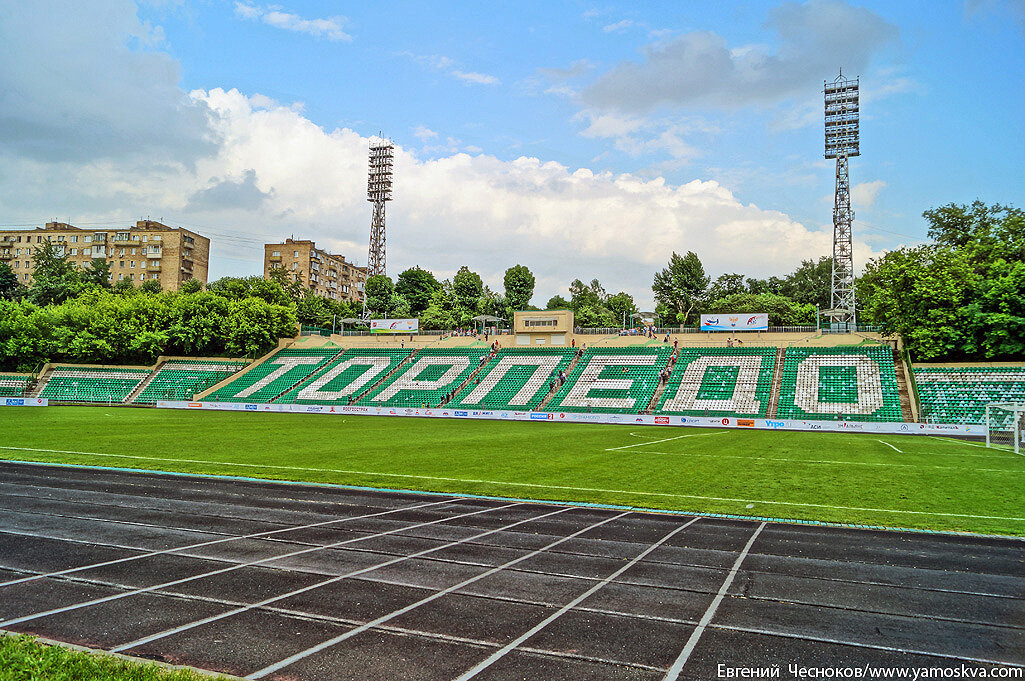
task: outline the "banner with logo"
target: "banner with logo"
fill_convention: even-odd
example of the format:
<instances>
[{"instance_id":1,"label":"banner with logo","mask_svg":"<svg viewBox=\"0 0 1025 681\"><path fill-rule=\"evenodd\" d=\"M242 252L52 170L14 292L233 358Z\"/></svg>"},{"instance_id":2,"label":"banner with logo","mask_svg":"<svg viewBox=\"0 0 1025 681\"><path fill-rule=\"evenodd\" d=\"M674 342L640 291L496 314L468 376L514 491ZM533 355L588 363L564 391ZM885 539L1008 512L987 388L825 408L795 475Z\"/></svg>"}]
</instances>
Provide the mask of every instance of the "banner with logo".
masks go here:
<instances>
[{"instance_id":1,"label":"banner with logo","mask_svg":"<svg viewBox=\"0 0 1025 681\"><path fill-rule=\"evenodd\" d=\"M379 319L371 321L370 329L372 333L409 333L418 331L418 319Z\"/></svg>"},{"instance_id":2,"label":"banner with logo","mask_svg":"<svg viewBox=\"0 0 1025 681\"><path fill-rule=\"evenodd\" d=\"M380 406L279 404L216 402L160 401L155 405L159 408L267 412L277 412L439 418L467 418L472 419L586 423L769 430L808 431L919 435L983 436L987 433L984 425L970 424L922 424L918 423L797 420L779 420L725 416L696 416L597 413L451 409L446 407L436 408L411 408Z\"/></svg>"},{"instance_id":3,"label":"banner with logo","mask_svg":"<svg viewBox=\"0 0 1025 681\"><path fill-rule=\"evenodd\" d=\"M48 398L18 398L9 397L5 398L0 398L0 406L48 406Z\"/></svg>"},{"instance_id":4,"label":"banner with logo","mask_svg":"<svg viewBox=\"0 0 1025 681\"><path fill-rule=\"evenodd\" d=\"M768 313L745 313L743 314L701 314L701 331L763 331L768 329Z\"/></svg>"}]
</instances>

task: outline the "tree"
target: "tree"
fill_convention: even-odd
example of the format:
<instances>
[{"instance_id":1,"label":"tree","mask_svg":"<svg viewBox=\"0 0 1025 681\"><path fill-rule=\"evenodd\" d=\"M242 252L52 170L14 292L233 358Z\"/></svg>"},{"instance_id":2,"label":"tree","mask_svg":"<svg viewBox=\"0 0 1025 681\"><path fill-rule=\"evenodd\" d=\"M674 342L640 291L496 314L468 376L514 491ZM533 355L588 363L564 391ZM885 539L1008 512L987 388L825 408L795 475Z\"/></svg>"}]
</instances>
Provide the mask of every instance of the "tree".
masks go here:
<instances>
[{"instance_id":1,"label":"tree","mask_svg":"<svg viewBox=\"0 0 1025 681\"><path fill-rule=\"evenodd\" d=\"M656 273L652 287L657 302L662 304L668 312L675 315L678 323L686 324L692 313L704 299L710 279L706 274L699 258L695 253L689 251L682 258L674 251L666 269Z\"/></svg>"},{"instance_id":2,"label":"tree","mask_svg":"<svg viewBox=\"0 0 1025 681\"><path fill-rule=\"evenodd\" d=\"M14 300L20 298L24 293L24 287L19 283L17 274L13 271L8 264L0 261L0 300Z\"/></svg>"},{"instance_id":3,"label":"tree","mask_svg":"<svg viewBox=\"0 0 1025 681\"><path fill-rule=\"evenodd\" d=\"M159 293L162 291L162 287L158 279L147 279L141 284L140 289L141 291L149 293Z\"/></svg>"},{"instance_id":4,"label":"tree","mask_svg":"<svg viewBox=\"0 0 1025 681\"><path fill-rule=\"evenodd\" d=\"M617 322L627 327L631 326L630 316L638 311L632 296L624 292L621 292L611 296L606 299L606 307Z\"/></svg>"},{"instance_id":5,"label":"tree","mask_svg":"<svg viewBox=\"0 0 1025 681\"><path fill-rule=\"evenodd\" d=\"M793 272L785 277L782 284L776 292L800 303L813 305L823 309L831 308L832 267L833 261L831 256L821 256L818 261L810 260L803 260L800 266Z\"/></svg>"},{"instance_id":6,"label":"tree","mask_svg":"<svg viewBox=\"0 0 1025 681\"><path fill-rule=\"evenodd\" d=\"M115 294L122 295L134 295L138 291L130 279L120 279L113 285L112 289Z\"/></svg>"},{"instance_id":7,"label":"tree","mask_svg":"<svg viewBox=\"0 0 1025 681\"><path fill-rule=\"evenodd\" d=\"M80 273L73 264L66 259L63 248L59 249L47 240L37 246L33 255L35 266L32 283L27 294L28 299L38 305L47 305L62 302L76 296L85 288Z\"/></svg>"},{"instance_id":8,"label":"tree","mask_svg":"<svg viewBox=\"0 0 1025 681\"><path fill-rule=\"evenodd\" d=\"M408 302L409 314L417 315L428 307L435 292L440 289L441 285L432 273L417 266L406 270L399 274L394 287L395 293L403 297Z\"/></svg>"},{"instance_id":9,"label":"tree","mask_svg":"<svg viewBox=\"0 0 1025 681\"><path fill-rule=\"evenodd\" d=\"M570 309L570 302L568 301L560 295L555 295L547 301L546 308L548 310L565 310Z\"/></svg>"},{"instance_id":10,"label":"tree","mask_svg":"<svg viewBox=\"0 0 1025 681\"><path fill-rule=\"evenodd\" d=\"M733 273L731 274L722 274L712 283L707 292L707 299L714 300L726 297L732 295L746 292L746 286L744 280L744 275Z\"/></svg>"},{"instance_id":11,"label":"tree","mask_svg":"<svg viewBox=\"0 0 1025 681\"><path fill-rule=\"evenodd\" d=\"M813 324L815 320L815 306L808 304L798 303L786 297L772 294L754 294L745 292L732 294L715 300L709 303L708 308L715 313L728 314L768 313L772 325L787 326Z\"/></svg>"},{"instance_id":12,"label":"tree","mask_svg":"<svg viewBox=\"0 0 1025 681\"><path fill-rule=\"evenodd\" d=\"M535 284L535 277L527 267L522 265L516 265L506 270L504 277L505 297L507 305L510 310L522 310L528 305L533 295Z\"/></svg>"},{"instance_id":13,"label":"tree","mask_svg":"<svg viewBox=\"0 0 1025 681\"><path fill-rule=\"evenodd\" d=\"M89 265L83 269L81 276L82 282L89 286L107 289L111 289L111 281L112 277L110 264L103 258L93 258Z\"/></svg>"},{"instance_id":14,"label":"tree","mask_svg":"<svg viewBox=\"0 0 1025 681\"><path fill-rule=\"evenodd\" d=\"M373 313L386 315L390 309L391 301L394 291L394 286L392 280L385 275L372 275L366 280L365 289L367 306Z\"/></svg>"},{"instance_id":15,"label":"tree","mask_svg":"<svg viewBox=\"0 0 1025 681\"><path fill-rule=\"evenodd\" d=\"M179 291L184 294L189 294L198 293L203 291L203 285L201 281L197 279L190 279L183 282L179 288Z\"/></svg>"},{"instance_id":16,"label":"tree","mask_svg":"<svg viewBox=\"0 0 1025 681\"><path fill-rule=\"evenodd\" d=\"M457 305L465 309L475 311L477 307L477 303L483 292L483 283L480 275L474 272L470 271L468 267L464 265L458 271L453 280L453 289Z\"/></svg>"}]
</instances>

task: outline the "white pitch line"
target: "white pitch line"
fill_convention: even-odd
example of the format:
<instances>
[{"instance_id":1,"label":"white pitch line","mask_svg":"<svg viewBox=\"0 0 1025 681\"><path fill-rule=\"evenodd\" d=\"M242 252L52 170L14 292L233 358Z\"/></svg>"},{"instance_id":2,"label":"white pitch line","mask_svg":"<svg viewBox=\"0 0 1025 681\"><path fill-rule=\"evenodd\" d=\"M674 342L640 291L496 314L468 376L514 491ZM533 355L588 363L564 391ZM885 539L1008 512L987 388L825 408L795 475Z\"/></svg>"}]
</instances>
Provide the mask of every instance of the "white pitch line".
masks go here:
<instances>
[{"instance_id":1,"label":"white pitch line","mask_svg":"<svg viewBox=\"0 0 1025 681\"><path fill-rule=\"evenodd\" d=\"M682 435L670 438L639 443L623 446L610 448L606 448L605 451L612 451L644 446L666 442L685 438L718 435L726 434L727 431L713 433L693 434Z\"/></svg>"},{"instance_id":2,"label":"white pitch line","mask_svg":"<svg viewBox=\"0 0 1025 681\"><path fill-rule=\"evenodd\" d=\"M791 502L658 492L586 487L507 481L503 481L364 471L283 466L198 460L173 459L127 455L120 455L79 452L63 452L74 454L104 457L146 460L185 462L218 465L349 474L420 480L426 480L519 487L544 490L563 490L577 492L596 492L639 496L705 500L744 503L757 503L788 507L826 508L837 510L854 510L886 513L968 518L1008 520L1025 522L1025 517L982 515L858 507L800 502ZM0 449L12 449L26 451L60 451L13 447L0 447Z\"/></svg>"},{"instance_id":3,"label":"white pitch line","mask_svg":"<svg viewBox=\"0 0 1025 681\"><path fill-rule=\"evenodd\" d=\"M417 558L475 540L531 522L547 518L571 510L571 506L511 523L502 527L490 530L411 554L390 559L378 564L358 569L282 594L278 595L222 613L195 621L117 646L111 652L119 652L182 632L206 624L271 604L346 579L364 574L405 561ZM628 512L624 512L614 517L621 517Z\"/></svg>"},{"instance_id":4,"label":"white pitch line","mask_svg":"<svg viewBox=\"0 0 1025 681\"><path fill-rule=\"evenodd\" d=\"M678 533L700 519L696 518L676 528L660 539L613 573L561 608L475 666L455 679L455 681L468 681L486 669L562 615L611 582L627 570Z\"/></svg>"},{"instance_id":5,"label":"white pitch line","mask_svg":"<svg viewBox=\"0 0 1025 681\"><path fill-rule=\"evenodd\" d=\"M515 565L600 526L625 516L629 512L625 512L593 524L510 561L435 593L416 602L394 611L298 653L248 675L246 679L257 679L279 670L309 656L343 641L367 630L376 627L434 600L465 587L495 573Z\"/></svg>"},{"instance_id":6,"label":"white pitch line","mask_svg":"<svg viewBox=\"0 0 1025 681\"><path fill-rule=\"evenodd\" d=\"M763 521L754 532L733 565L713 600L696 626L680 654L668 671L663 680L668 681L676 681L697 644L700 638L710 623L739 570L742 563L748 554L753 544L766 525Z\"/></svg>"},{"instance_id":7,"label":"white pitch line","mask_svg":"<svg viewBox=\"0 0 1025 681\"><path fill-rule=\"evenodd\" d=\"M848 462L826 458L787 458L783 456L742 456L738 454L708 454L686 451L646 451L639 453L652 454L660 454L666 456L684 456L691 458L702 456L709 458L741 458L750 462L785 462L791 464L826 464L830 466L877 466L881 468L911 468L934 469L941 471L969 471L973 473L1004 473L1025 474L1025 469L1018 471L1013 471L1009 469L967 469L962 466L936 466L932 464L897 464L878 462Z\"/></svg>"},{"instance_id":8,"label":"white pitch line","mask_svg":"<svg viewBox=\"0 0 1025 681\"><path fill-rule=\"evenodd\" d=\"M264 537L276 534L321 527L335 523L342 523L406 511L414 510L436 505L457 503L461 499L451 499L444 501L427 503L385 511L304 525L285 528L240 536L235 536L160 550L108 561L1 582L0 587L69 574L82 571L138 560L150 557L209 546L234 541ZM191 530L187 528L174 528L194 532L199 530ZM104 519L91 518L86 519L101 521Z\"/></svg>"},{"instance_id":9,"label":"white pitch line","mask_svg":"<svg viewBox=\"0 0 1025 681\"><path fill-rule=\"evenodd\" d=\"M0 622L0 628L47 616L76 610L142 593L148 592L249 567L309 553L331 549L346 545L435 524L519 505L517 502L502 506L485 509L426 522L406 526L396 529L321 546L313 547L253 561L238 564L212 571L155 585L140 588L66 606L15 618Z\"/></svg>"},{"instance_id":10,"label":"white pitch line","mask_svg":"<svg viewBox=\"0 0 1025 681\"><path fill-rule=\"evenodd\" d=\"M877 439L876 441L881 443L893 449L899 453L904 453L904 452L893 445L884 441L880 440Z\"/></svg>"}]
</instances>

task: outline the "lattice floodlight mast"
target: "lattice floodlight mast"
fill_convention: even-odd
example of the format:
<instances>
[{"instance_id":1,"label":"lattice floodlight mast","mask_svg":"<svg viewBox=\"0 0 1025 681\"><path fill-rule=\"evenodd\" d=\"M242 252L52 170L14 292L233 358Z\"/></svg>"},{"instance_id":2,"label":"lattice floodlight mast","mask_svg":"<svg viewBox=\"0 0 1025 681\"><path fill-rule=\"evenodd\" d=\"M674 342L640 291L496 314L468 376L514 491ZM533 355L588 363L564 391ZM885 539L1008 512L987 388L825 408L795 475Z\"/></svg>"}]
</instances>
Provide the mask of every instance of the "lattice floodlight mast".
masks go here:
<instances>
[{"instance_id":1,"label":"lattice floodlight mast","mask_svg":"<svg viewBox=\"0 0 1025 681\"><path fill-rule=\"evenodd\" d=\"M860 155L859 120L859 79L852 80L844 78L842 73L832 82L824 82L825 144L825 159L836 159L836 179L833 218L834 229L831 298L832 315L835 323L856 327L856 319L852 241L852 226L854 215L850 202L850 189L848 167L848 158Z\"/></svg>"},{"instance_id":2,"label":"lattice floodlight mast","mask_svg":"<svg viewBox=\"0 0 1025 681\"><path fill-rule=\"evenodd\" d=\"M386 274L385 239L385 202L392 200L393 146L390 142L383 142L370 147L368 183L368 201L373 203L370 246L368 264L368 276Z\"/></svg>"},{"instance_id":3,"label":"lattice floodlight mast","mask_svg":"<svg viewBox=\"0 0 1025 681\"><path fill-rule=\"evenodd\" d=\"M386 243L385 220L385 202L392 200L393 144L387 141L380 141L370 146L369 159L368 188L368 201L373 204L368 262L366 276L382 275L386 274ZM365 286L364 287L364 317L368 317Z\"/></svg>"}]
</instances>

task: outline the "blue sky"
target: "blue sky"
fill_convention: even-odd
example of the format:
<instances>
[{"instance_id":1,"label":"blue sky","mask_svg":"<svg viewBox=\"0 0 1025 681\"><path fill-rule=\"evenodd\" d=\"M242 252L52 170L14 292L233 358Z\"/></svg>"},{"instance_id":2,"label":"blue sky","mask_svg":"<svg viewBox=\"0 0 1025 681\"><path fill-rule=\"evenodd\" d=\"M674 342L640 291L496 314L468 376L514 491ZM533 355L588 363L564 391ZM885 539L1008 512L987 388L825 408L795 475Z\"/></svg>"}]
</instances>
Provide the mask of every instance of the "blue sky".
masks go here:
<instances>
[{"instance_id":1,"label":"blue sky","mask_svg":"<svg viewBox=\"0 0 1025 681\"><path fill-rule=\"evenodd\" d=\"M83 224L154 217L196 229L215 239L211 276L258 273L262 241L294 233L365 262L370 208L362 198L368 139L381 131L399 146L394 202L389 205L389 274L417 264L446 277L466 263L498 289L504 268L522 262L539 276L535 305L564 290L570 280L599 278L610 292L624 290L650 306L650 279L674 251L696 250L710 273L784 274L805 258L829 254L833 167L822 158L821 87L841 69L862 79L862 156L851 162L858 262L925 237L922 210L951 202L983 201L1022 204L1025 49L1025 1L870 2L600 3L395 3L160 1L97 0L86 8L72 2L13 4L0 18L0 161L0 224L32 224L59 217Z\"/></svg>"}]
</instances>

